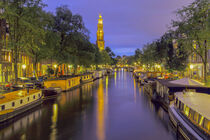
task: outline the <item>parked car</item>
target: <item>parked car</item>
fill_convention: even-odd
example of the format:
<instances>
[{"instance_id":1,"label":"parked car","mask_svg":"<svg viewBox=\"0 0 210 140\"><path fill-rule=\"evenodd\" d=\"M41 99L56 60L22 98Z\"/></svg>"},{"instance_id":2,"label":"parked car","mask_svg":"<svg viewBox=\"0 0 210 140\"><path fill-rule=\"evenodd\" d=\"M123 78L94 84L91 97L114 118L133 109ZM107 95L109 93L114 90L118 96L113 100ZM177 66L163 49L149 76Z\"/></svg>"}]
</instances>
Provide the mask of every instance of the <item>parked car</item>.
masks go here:
<instances>
[{"instance_id":1,"label":"parked car","mask_svg":"<svg viewBox=\"0 0 210 140\"><path fill-rule=\"evenodd\" d=\"M13 84L12 87L15 88L33 88L34 87L34 83L28 78L24 77L19 77L17 81L17 84Z\"/></svg>"}]
</instances>

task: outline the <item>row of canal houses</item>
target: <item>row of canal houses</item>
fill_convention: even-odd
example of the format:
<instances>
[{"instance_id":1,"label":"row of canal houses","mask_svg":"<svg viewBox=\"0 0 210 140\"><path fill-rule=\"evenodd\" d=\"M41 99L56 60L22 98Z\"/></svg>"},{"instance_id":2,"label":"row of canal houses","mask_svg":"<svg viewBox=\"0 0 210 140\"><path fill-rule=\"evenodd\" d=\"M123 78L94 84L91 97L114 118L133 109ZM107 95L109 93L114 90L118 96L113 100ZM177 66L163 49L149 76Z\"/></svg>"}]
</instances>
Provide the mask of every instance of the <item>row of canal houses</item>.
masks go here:
<instances>
[{"instance_id":1,"label":"row of canal houses","mask_svg":"<svg viewBox=\"0 0 210 140\"><path fill-rule=\"evenodd\" d=\"M112 70L111 69L107 69L105 70L97 70L93 72L86 73L78 75L64 75L57 78L50 78L44 81L44 88L42 89L22 89L15 91L8 91L7 93L1 94L0 95L0 127L2 123L3 124L13 121L13 119L22 114L41 104L45 100L55 98L60 95L62 91L63 92L71 90L80 86L85 83L92 82L112 72Z\"/></svg>"},{"instance_id":2,"label":"row of canal houses","mask_svg":"<svg viewBox=\"0 0 210 140\"><path fill-rule=\"evenodd\" d=\"M210 87L205 87L200 83L189 78L178 79L178 77L171 77L167 74L162 72L148 72L134 71L134 75L137 82L138 82L143 86L144 90L151 98L153 102L160 105L169 113L169 117L171 121L177 132L177 136L186 139L199 139L210 140Z\"/></svg>"}]
</instances>

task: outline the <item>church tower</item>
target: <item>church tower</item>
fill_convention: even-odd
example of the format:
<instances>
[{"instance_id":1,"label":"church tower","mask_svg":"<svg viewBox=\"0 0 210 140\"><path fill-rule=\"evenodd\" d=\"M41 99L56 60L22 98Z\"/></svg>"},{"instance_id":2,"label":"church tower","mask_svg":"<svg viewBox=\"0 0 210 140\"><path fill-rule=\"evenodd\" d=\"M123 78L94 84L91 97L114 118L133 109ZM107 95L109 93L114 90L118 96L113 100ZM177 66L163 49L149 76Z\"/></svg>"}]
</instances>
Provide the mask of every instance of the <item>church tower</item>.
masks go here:
<instances>
[{"instance_id":1,"label":"church tower","mask_svg":"<svg viewBox=\"0 0 210 140\"><path fill-rule=\"evenodd\" d=\"M97 31L97 39L96 43L100 51L104 50L105 42L104 41L104 37L103 24L103 20L101 14L99 14L98 24Z\"/></svg>"}]
</instances>

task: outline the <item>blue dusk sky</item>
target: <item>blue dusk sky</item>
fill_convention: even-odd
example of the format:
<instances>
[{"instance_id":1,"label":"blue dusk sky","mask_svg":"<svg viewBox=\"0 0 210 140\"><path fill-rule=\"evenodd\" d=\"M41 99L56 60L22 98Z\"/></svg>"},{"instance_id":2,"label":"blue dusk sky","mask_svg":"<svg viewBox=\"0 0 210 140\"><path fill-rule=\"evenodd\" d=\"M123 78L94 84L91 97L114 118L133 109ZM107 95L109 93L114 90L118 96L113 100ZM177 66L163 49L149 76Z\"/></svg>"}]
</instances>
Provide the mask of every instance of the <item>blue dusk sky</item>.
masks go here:
<instances>
[{"instance_id":1,"label":"blue dusk sky","mask_svg":"<svg viewBox=\"0 0 210 140\"><path fill-rule=\"evenodd\" d=\"M64 5L67 5L71 11L75 14L80 14L83 18L85 25L90 32L90 39L92 43L96 43L96 36L98 17L99 13L101 13L104 20L104 32L105 36L104 38L105 42L105 46L109 46L113 50L116 55L133 55L135 50L138 48L142 48L144 44L145 44L161 37L167 30L171 22L171 20L176 18L175 11L183 6L186 6L195 0L43 0L49 6L45 8L48 11L55 12L56 7Z\"/></svg>"}]
</instances>

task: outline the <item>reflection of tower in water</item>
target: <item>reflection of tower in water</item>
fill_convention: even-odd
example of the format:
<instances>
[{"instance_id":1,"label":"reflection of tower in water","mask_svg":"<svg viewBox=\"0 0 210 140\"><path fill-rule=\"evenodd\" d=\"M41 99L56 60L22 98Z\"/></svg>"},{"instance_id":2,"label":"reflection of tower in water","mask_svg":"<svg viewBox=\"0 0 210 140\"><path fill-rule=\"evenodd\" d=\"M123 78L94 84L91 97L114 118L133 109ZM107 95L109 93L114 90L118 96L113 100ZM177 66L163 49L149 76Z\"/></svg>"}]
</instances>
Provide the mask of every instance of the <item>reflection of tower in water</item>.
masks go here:
<instances>
[{"instance_id":1,"label":"reflection of tower in water","mask_svg":"<svg viewBox=\"0 0 210 140\"><path fill-rule=\"evenodd\" d=\"M103 98L106 96L104 96L104 92L103 79L100 79L99 82L99 86L97 94L98 95L97 102L97 123L96 121L97 125L97 136L98 140L105 140L105 122L106 110L107 98ZM108 87L108 82L107 80L109 79L106 79L107 85ZM108 91L107 93L106 97L108 95Z\"/></svg>"}]
</instances>

